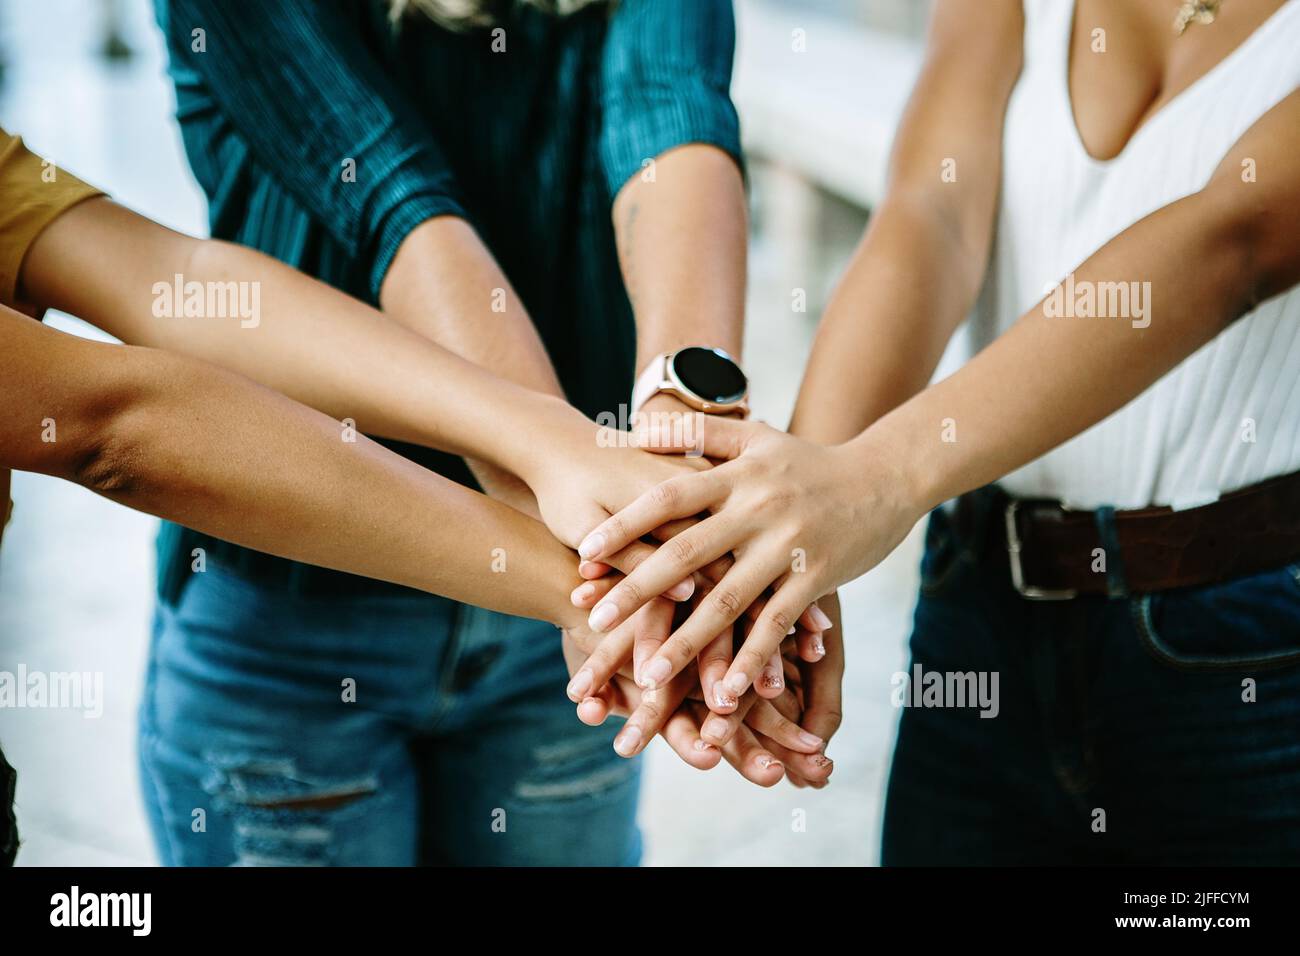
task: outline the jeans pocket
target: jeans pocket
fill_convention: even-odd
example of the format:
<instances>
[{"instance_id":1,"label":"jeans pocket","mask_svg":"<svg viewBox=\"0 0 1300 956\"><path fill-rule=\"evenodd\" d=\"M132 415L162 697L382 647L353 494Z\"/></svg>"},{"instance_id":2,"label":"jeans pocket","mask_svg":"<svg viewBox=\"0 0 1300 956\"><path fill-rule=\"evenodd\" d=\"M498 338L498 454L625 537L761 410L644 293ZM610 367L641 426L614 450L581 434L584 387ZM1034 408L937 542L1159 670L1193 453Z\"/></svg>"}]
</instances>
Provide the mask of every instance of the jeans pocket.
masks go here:
<instances>
[{"instance_id":1,"label":"jeans pocket","mask_svg":"<svg viewBox=\"0 0 1300 956\"><path fill-rule=\"evenodd\" d=\"M1219 584L1138 595L1131 599L1130 608L1136 633L1145 650L1159 663L1177 670L1225 671L1280 668L1300 663L1300 565L1289 565Z\"/></svg>"}]
</instances>

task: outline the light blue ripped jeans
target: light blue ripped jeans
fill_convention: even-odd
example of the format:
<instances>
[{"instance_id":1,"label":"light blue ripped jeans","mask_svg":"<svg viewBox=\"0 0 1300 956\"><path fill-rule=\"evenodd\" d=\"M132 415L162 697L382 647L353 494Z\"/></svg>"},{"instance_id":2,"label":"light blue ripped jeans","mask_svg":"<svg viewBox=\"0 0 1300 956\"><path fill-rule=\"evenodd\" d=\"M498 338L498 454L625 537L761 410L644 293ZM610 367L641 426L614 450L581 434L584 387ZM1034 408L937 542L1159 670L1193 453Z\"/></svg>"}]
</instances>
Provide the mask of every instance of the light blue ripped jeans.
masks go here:
<instances>
[{"instance_id":1,"label":"light blue ripped jeans","mask_svg":"<svg viewBox=\"0 0 1300 956\"><path fill-rule=\"evenodd\" d=\"M215 567L191 577L175 606L159 605L140 719L140 752L145 800L161 858L165 865L635 865L642 849L635 819L640 767L611 750L617 721L594 729L580 724L563 690L567 679L555 628L412 592L376 596L304 597L266 588Z\"/></svg>"}]
</instances>

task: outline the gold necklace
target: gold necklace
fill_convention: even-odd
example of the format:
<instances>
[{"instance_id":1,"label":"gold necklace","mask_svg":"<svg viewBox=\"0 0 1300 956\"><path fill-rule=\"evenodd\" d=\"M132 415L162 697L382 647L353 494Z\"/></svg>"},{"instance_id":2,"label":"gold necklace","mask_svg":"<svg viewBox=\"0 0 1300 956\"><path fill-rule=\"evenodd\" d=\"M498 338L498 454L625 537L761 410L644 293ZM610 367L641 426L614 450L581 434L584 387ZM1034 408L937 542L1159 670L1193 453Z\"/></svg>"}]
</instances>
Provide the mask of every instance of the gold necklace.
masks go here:
<instances>
[{"instance_id":1,"label":"gold necklace","mask_svg":"<svg viewBox=\"0 0 1300 956\"><path fill-rule=\"evenodd\" d=\"M1220 10L1222 0L1183 0L1175 18L1173 26L1175 34L1181 37L1191 23L1210 24L1214 22Z\"/></svg>"}]
</instances>

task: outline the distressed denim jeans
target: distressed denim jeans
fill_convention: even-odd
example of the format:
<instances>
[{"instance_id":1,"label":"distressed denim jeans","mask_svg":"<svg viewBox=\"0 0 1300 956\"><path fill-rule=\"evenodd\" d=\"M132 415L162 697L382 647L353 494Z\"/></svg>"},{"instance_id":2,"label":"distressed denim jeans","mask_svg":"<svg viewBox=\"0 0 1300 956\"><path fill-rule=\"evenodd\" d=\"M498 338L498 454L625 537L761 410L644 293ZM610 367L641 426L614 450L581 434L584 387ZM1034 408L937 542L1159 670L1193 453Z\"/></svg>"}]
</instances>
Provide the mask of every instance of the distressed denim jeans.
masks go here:
<instances>
[{"instance_id":1,"label":"distressed denim jeans","mask_svg":"<svg viewBox=\"0 0 1300 956\"><path fill-rule=\"evenodd\" d=\"M885 865L1147 864L1152 865L1300 865L1300 567L1286 566L1222 584L1113 598L1088 597L1059 602L1029 602L1012 588L1007 560L983 543L1003 519L996 490L986 488L962 529L944 509L931 515L911 645L912 665L942 673L998 673L998 716L984 719L975 707L904 707L887 792L882 852Z\"/></svg>"},{"instance_id":2,"label":"distressed denim jeans","mask_svg":"<svg viewBox=\"0 0 1300 956\"><path fill-rule=\"evenodd\" d=\"M191 577L175 606L158 606L140 721L140 756L146 807L164 865L635 865L642 849L635 821L640 763L619 758L610 747L618 722L591 729L578 721L564 691L567 677L555 628L413 592L382 596L304 597L268 589L215 567Z\"/></svg>"}]
</instances>

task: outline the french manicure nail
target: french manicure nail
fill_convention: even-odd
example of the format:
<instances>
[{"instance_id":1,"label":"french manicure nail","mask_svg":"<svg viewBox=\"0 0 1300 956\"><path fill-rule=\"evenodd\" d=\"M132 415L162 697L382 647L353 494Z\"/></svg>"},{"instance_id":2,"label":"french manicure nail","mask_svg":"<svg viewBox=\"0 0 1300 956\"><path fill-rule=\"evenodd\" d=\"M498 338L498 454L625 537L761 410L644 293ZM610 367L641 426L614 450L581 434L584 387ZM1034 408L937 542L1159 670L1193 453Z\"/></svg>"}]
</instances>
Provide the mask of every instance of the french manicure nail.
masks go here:
<instances>
[{"instance_id":1,"label":"french manicure nail","mask_svg":"<svg viewBox=\"0 0 1300 956\"><path fill-rule=\"evenodd\" d=\"M675 601L681 602L687 600L693 595L695 588L695 584L693 578L688 578L675 585L666 592L666 596Z\"/></svg>"},{"instance_id":2,"label":"french manicure nail","mask_svg":"<svg viewBox=\"0 0 1300 956\"><path fill-rule=\"evenodd\" d=\"M669 678L671 671L671 665L669 661L663 658L656 658L643 669L641 685L644 689L653 690Z\"/></svg>"},{"instance_id":3,"label":"french manicure nail","mask_svg":"<svg viewBox=\"0 0 1300 956\"><path fill-rule=\"evenodd\" d=\"M814 622L819 630L824 631L832 628L833 623L827 614L818 606L814 604L811 608L810 612Z\"/></svg>"},{"instance_id":4,"label":"french manicure nail","mask_svg":"<svg viewBox=\"0 0 1300 956\"><path fill-rule=\"evenodd\" d=\"M591 688L594 675L589 668L584 668L577 673L572 679L567 688L567 692L571 699L583 698Z\"/></svg>"},{"instance_id":5,"label":"french manicure nail","mask_svg":"<svg viewBox=\"0 0 1300 956\"><path fill-rule=\"evenodd\" d=\"M730 675L723 681L723 686L732 693L738 696L746 690L750 682L748 676L743 673L738 672Z\"/></svg>"},{"instance_id":6,"label":"french manicure nail","mask_svg":"<svg viewBox=\"0 0 1300 956\"><path fill-rule=\"evenodd\" d=\"M614 742L614 749L619 755L627 757L634 753L642 737L640 728L634 725L628 725L618 734Z\"/></svg>"},{"instance_id":7,"label":"french manicure nail","mask_svg":"<svg viewBox=\"0 0 1300 956\"><path fill-rule=\"evenodd\" d=\"M756 761L761 768L766 770L775 767L779 769L783 768L782 764L774 758L765 754L758 757Z\"/></svg>"},{"instance_id":8,"label":"french manicure nail","mask_svg":"<svg viewBox=\"0 0 1300 956\"><path fill-rule=\"evenodd\" d=\"M589 560L593 559L603 551L605 544L605 538L603 534L599 533L593 533L583 540L580 544L578 550L579 556L584 559Z\"/></svg>"},{"instance_id":9,"label":"french manicure nail","mask_svg":"<svg viewBox=\"0 0 1300 956\"><path fill-rule=\"evenodd\" d=\"M616 605L610 602L603 602L595 607L589 615L588 625L593 631L602 632L606 630L611 626L618 615L618 609Z\"/></svg>"}]
</instances>

